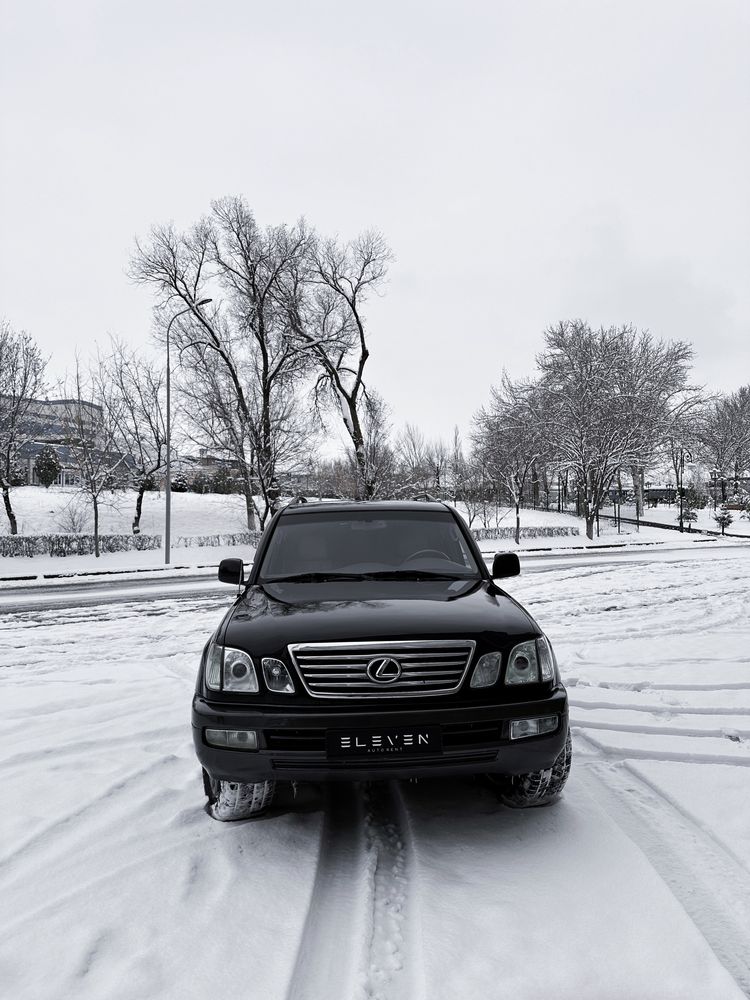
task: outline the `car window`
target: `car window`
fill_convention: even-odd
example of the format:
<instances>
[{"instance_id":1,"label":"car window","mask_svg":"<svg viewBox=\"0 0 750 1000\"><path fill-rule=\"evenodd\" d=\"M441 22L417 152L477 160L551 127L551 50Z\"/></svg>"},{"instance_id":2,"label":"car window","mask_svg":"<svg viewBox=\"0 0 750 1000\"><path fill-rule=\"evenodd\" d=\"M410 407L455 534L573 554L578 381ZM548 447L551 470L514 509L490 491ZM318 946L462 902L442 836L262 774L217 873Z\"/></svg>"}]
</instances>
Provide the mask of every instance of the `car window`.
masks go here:
<instances>
[{"instance_id":1,"label":"car window","mask_svg":"<svg viewBox=\"0 0 750 1000\"><path fill-rule=\"evenodd\" d=\"M478 577L479 569L459 526L449 511L364 511L332 512L319 511L282 515L274 531L260 569L259 580L302 574L348 573L429 572L464 577Z\"/></svg>"}]
</instances>

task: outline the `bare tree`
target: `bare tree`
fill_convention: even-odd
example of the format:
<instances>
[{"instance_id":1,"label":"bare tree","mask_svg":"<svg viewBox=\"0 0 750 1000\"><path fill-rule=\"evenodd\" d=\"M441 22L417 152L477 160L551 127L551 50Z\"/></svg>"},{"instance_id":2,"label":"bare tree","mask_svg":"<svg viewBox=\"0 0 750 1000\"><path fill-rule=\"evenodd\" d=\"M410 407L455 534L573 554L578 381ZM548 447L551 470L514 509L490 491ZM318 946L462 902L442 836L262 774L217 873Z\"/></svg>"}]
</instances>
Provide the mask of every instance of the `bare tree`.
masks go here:
<instances>
[{"instance_id":1,"label":"bare tree","mask_svg":"<svg viewBox=\"0 0 750 1000\"><path fill-rule=\"evenodd\" d=\"M299 350L310 355L319 367L320 373L316 382L316 398L333 405L339 411L352 446L358 473L357 498L370 499L376 486L368 470L362 412L366 390L364 375L369 353L364 306L369 294L380 287L385 278L392 255L382 235L369 230L347 244L334 239L313 243L309 265L304 272L299 272L288 286L288 310L290 333Z\"/></svg>"},{"instance_id":2,"label":"bare tree","mask_svg":"<svg viewBox=\"0 0 750 1000\"><path fill-rule=\"evenodd\" d=\"M447 481L446 485L454 504L460 499L464 491L468 468L463 448L463 444L458 426L455 426L450 448Z\"/></svg>"},{"instance_id":3,"label":"bare tree","mask_svg":"<svg viewBox=\"0 0 750 1000\"><path fill-rule=\"evenodd\" d=\"M363 442L367 480L370 485L370 499L378 499L391 498L409 489L409 484L404 484L400 478L395 451L391 443L391 429L388 406L377 392L371 391L366 394L362 424L363 428ZM355 482L358 480L361 467L354 452L352 452L352 460Z\"/></svg>"},{"instance_id":4,"label":"bare tree","mask_svg":"<svg viewBox=\"0 0 750 1000\"><path fill-rule=\"evenodd\" d=\"M212 418L216 422L224 412L232 415L223 436L234 443L234 455L241 455L241 466L254 469L263 497L263 511L274 510L277 446L274 442L274 416L289 411L284 404L309 367L310 360L289 335L288 289L294 286L311 252L312 238L305 224L261 229L243 198L227 198L213 203L211 214L187 233L179 234L171 227L153 229L146 243L138 243L130 271L136 280L156 287L162 316L173 315L177 304L188 313L175 324L175 337L182 365L215 393L216 385L211 386L214 370L218 373L215 381L227 397L225 406L213 409ZM200 303L211 294L213 286L225 297L207 309ZM248 497L248 528L254 528L254 513Z\"/></svg>"},{"instance_id":5,"label":"bare tree","mask_svg":"<svg viewBox=\"0 0 750 1000\"><path fill-rule=\"evenodd\" d=\"M427 445L423 434L420 428L413 424L407 423L397 439L396 446L397 459L402 469L402 477L405 483L408 482L418 493L427 491L429 483L429 475L427 459Z\"/></svg>"},{"instance_id":6,"label":"bare tree","mask_svg":"<svg viewBox=\"0 0 750 1000\"><path fill-rule=\"evenodd\" d=\"M451 456L449 447L443 439L439 438L428 443L425 455L427 468L430 480L428 488L439 497L447 489L447 477Z\"/></svg>"},{"instance_id":7,"label":"bare tree","mask_svg":"<svg viewBox=\"0 0 750 1000\"><path fill-rule=\"evenodd\" d=\"M490 407L479 411L474 420L474 434L475 446L485 465L508 492L515 509L515 542L520 543L521 516L520 511L529 481L537 462L543 458L548 448L545 424L539 417L536 387L527 383L514 383L505 374L499 387L492 387Z\"/></svg>"},{"instance_id":8,"label":"bare tree","mask_svg":"<svg viewBox=\"0 0 750 1000\"><path fill-rule=\"evenodd\" d=\"M18 463L20 449L25 442L33 437L33 428L29 418L30 404L43 392L46 363L30 336L23 332L17 332L4 320L0 325L0 488L11 535L17 534L17 520L12 506L10 490L22 480L21 471Z\"/></svg>"},{"instance_id":9,"label":"bare tree","mask_svg":"<svg viewBox=\"0 0 750 1000\"><path fill-rule=\"evenodd\" d=\"M263 405L259 398L258 383L249 383L246 390L246 401L251 420L238 415L226 370L202 363L184 371L180 384L180 395L183 402L185 435L196 445L228 458L234 463L245 499L249 526L253 525L256 515L262 527L273 510L278 490L283 490L284 478L307 470L316 432L308 409L293 386L286 393L272 395L269 410L269 434L264 442L261 437L263 424L260 415ZM266 458L262 461L256 461L263 448Z\"/></svg>"},{"instance_id":10,"label":"bare tree","mask_svg":"<svg viewBox=\"0 0 750 1000\"><path fill-rule=\"evenodd\" d=\"M465 509L469 527L471 528L475 520L486 507L486 499L484 491L484 476L482 464L476 454L472 453L469 457L464 459L461 475L461 481L459 494L457 498Z\"/></svg>"},{"instance_id":11,"label":"bare tree","mask_svg":"<svg viewBox=\"0 0 750 1000\"><path fill-rule=\"evenodd\" d=\"M81 371L80 363L77 358L75 371L66 410L66 416L69 444L78 479L78 491L92 506L95 557L100 557L99 525L100 511L104 494L124 485L129 477L128 457L118 450L118 427L120 419L112 404L104 405L97 392L98 370L87 378Z\"/></svg>"},{"instance_id":12,"label":"bare tree","mask_svg":"<svg viewBox=\"0 0 750 1000\"><path fill-rule=\"evenodd\" d=\"M106 409L114 431L118 451L131 457L134 463L132 471L136 493L135 509L132 524L132 534L139 534L144 492L149 488L153 488L155 479L164 469L166 460L165 371L162 366L126 347L123 343L113 339L110 352L99 361L96 377L98 395Z\"/></svg>"}]
</instances>

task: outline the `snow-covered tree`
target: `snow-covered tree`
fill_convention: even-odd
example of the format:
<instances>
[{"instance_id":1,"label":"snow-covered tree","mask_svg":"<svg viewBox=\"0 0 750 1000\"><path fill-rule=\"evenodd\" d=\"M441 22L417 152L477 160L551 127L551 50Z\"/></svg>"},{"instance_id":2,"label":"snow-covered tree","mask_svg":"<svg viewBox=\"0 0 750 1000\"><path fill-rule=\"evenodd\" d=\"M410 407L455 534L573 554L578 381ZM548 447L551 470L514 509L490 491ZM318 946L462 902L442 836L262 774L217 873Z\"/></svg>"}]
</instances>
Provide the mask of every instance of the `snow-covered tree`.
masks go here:
<instances>
[{"instance_id":1,"label":"snow-covered tree","mask_svg":"<svg viewBox=\"0 0 750 1000\"><path fill-rule=\"evenodd\" d=\"M728 508L726 503L722 503L722 504L714 515L714 519L721 530L722 535L724 535L726 528L730 526L733 522L734 518L731 510Z\"/></svg>"},{"instance_id":2,"label":"snow-covered tree","mask_svg":"<svg viewBox=\"0 0 750 1000\"><path fill-rule=\"evenodd\" d=\"M688 523L688 531L691 531L691 525L698 520L698 514L694 507L686 503L685 504L682 513L682 521ZM680 516L678 513L676 520L680 521Z\"/></svg>"},{"instance_id":3,"label":"snow-covered tree","mask_svg":"<svg viewBox=\"0 0 750 1000\"><path fill-rule=\"evenodd\" d=\"M62 469L57 453L52 445L45 445L37 455L34 461L34 470L38 479L45 488L49 488L56 480L60 474Z\"/></svg>"},{"instance_id":4,"label":"snow-covered tree","mask_svg":"<svg viewBox=\"0 0 750 1000\"><path fill-rule=\"evenodd\" d=\"M744 471L750 468L750 386L743 386L735 392L716 398L706 407L698 428L699 450L704 461L715 472L714 479L721 489L721 501L728 500L728 484L741 478Z\"/></svg>"},{"instance_id":5,"label":"snow-covered tree","mask_svg":"<svg viewBox=\"0 0 750 1000\"><path fill-rule=\"evenodd\" d=\"M588 538L593 538L595 520L620 469L642 469L666 437L674 421L695 394L687 384L692 348L683 342L662 343L630 326L593 329L581 320L561 322L545 332L546 349L536 358L540 374L538 389L533 396L536 420L544 427L559 466L571 473L583 507Z\"/></svg>"}]
</instances>

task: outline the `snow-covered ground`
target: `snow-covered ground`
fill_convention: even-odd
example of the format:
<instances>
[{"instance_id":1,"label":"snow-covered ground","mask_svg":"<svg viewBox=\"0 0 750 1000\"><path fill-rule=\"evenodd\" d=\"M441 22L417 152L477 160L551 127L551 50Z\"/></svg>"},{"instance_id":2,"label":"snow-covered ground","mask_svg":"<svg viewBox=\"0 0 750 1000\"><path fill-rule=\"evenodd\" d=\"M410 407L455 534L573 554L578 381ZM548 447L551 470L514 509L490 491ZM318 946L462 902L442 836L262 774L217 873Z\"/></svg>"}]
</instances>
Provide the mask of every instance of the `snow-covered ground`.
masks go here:
<instances>
[{"instance_id":1,"label":"snow-covered ground","mask_svg":"<svg viewBox=\"0 0 750 1000\"><path fill-rule=\"evenodd\" d=\"M20 487L12 491L11 496L20 534L30 535L54 533L67 533L71 531L71 518L78 516L79 529L83 534L92 530L90 507L73 487L53 487L47 490L40 487ZM242 532L248 530L244 496L235 495L172 493L172 537ZM130 534L134 515L136 493L132 490L123 490L105 494L100 513L100 533L105 534ZM161 534L164 528L165 493L153 491L144 494L140 529L143 534ZM1 530L7 532L7 521L3 513Z\"/></svg>"},{"instance_id":2,"label":"snow-covered ground","mask_svg":"<svg viewBox=\"0 0 750 1000\"><path fill-rule=\"evenodd\" d=\"M678 525L679 505L663 505L653 508L648 508L643 515L644 520L671 525ZM721 531L714 518L715 513L712 502L705 508L696 512L697 520L692 523L692 528L713 531ZM742 516L742 511L732 510L733 522L726 530L732 534L746 535L750 537L750 519ZM623 507L621 516L635 518L635 508Z\"/></svg>"},{"instance_id":3,"label":"snow-covered ground","mask_svg":"<svg viewBox=\"0 0 750 1000\"><path fill-rule=\"evenodd\" d=\"M688 545L705 540L704 536L687 534L682 536L655 528L623 524L621 532L604 518L600 524L600 534L590 541L586 538L584 521L568 514L524 508L521 523L525 527L578 527L579 535L548 538L522 538L518 551L531 551L545 549L592 548L605 545ZM94 556L70 556L0 557L0 582L26 577L108 571L152 570L164 566L164 549L138 552L103 553L98 559ZM234 533L246 530L245 499L236 495L205 495L173 493L173 543L178 537ZM19 533L36 534L61 532L68 525L66 512L71 507L80 507L80 497L70 488L23 487L13 491L12 497L19 521ZM236 555L251 561L253 550L247 547L181 547L172 545L170 566L191 569L216 565L223 558ZM129 533L133 513L134 493L124 490L102 508L102 533ZM164 494L146 493L141 527L144 534L162 532L164 519ZM484 553L517 548L512 539L482 540L480 547ZM514 510L500 508L497 524L506 527L514 526ZM476 518L472 527L483 527L482 522ZM0 520L0 531L7 525Z\"/></svg>"},{"instance_id":4,"label":"snow-covered ground","mask_svg":"<svg viewBox=\"0 0 750 1000\"><path fill-rule=\"evenodd\" d=\"M489 790L466 781L300 788L296 800L288 790L266 820L221 826L206 816L187 714L199 651L231 595L94 605L0 615L0 770L4 792L0 826L0 981L3 995L16 1000L248 997L291 1000L453 1000L457 997L599 1000L728 1000L750 994L750 551L728 546L697 562L673 551L670 560L567 566L564 556L507 586L535 614L554 642L571 695L575 761L564 799L555 807L518 813L500 807Z\"/></svg>"}]
</instances>

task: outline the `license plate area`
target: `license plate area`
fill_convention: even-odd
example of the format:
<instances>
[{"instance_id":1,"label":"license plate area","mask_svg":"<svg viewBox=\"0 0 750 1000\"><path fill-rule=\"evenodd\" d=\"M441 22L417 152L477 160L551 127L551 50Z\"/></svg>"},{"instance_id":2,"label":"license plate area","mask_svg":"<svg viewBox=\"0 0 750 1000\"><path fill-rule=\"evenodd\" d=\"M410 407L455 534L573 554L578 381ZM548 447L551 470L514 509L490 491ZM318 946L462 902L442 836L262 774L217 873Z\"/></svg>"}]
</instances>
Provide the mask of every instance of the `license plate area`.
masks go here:
<instances>
[{"instance_id":1,"label":"license plate area","mask_svg":"<svg viewBox=\"0 0 750 1000\"><path fill-rule=\"evenodd\" d=\"M328 757L336 758L373 757L392 757L442 754L442 734L440 726L422 726L416 725L373 729L328 730L326 734L327 750Z\"/></svg>"}]
</instances>

